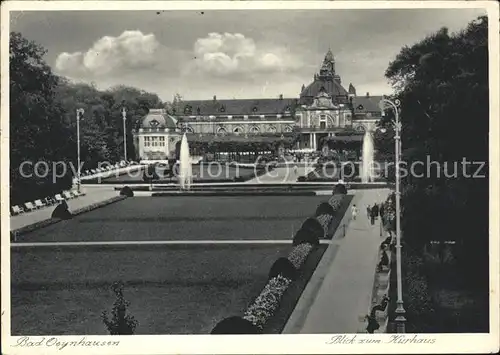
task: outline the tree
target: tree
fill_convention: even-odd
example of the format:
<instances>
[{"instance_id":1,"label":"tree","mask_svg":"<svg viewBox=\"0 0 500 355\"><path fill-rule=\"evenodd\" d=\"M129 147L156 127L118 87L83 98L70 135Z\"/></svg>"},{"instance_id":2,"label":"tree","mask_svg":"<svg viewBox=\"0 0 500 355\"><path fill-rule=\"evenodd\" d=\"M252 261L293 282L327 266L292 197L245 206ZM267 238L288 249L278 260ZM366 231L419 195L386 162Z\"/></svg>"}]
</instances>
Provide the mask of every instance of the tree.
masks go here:
<instances>
[{"instance_id":1,"label":"tree","mask_svg":"<svg viewBox=\"0 0 500 355\"><path fill-rule=\"evenodd\" d=\"M431 241L456 240L455 252L459 261L456 271L469 289L481 289L487 293L488 283L488 249L489 233L488 178L471 178L463 174L462 161L488 162L489 87L488 74L488 26L487 17L479 17L460 32L451 35L445 27L410 47L404 47L387 69L386 75L396 90L396 96L401 102L402 140L403 156L408 166L416 162L424 163L415 173L424 175L418 178L410 175L403 179L402 204L403 209L402 224L405 245L419 253ZM456 163L458 173L449 179L444 176L447 167L452 173ZM427 158L438 163L438 168L427 165Z\"/></svg>"},{"instance_id":2,"label":"tree","mask_svg":"<svg viewBox=\"0 0 500 355\"><path fill-rule=\"evenodd\" d=\"M71 176L69 172L65 177L53 179L53 162L67 162L67 152L69 148L69 142L58 138L68 136L68 131L63 122L63 111L55 97L55 90L60 81L43 59L46 50L35 43L24 38L20 33L12 32L10 36L9 48L10 60L10 170L11 196L11 203L15 204L43 197L71 186ZM40 170L38 176L26 177L22 176L20 169L23 162L30 162L34 164L42 161L48 163L49 171ZM34 172L25 170L25 175Z\"/></svg>"}]
</instances>

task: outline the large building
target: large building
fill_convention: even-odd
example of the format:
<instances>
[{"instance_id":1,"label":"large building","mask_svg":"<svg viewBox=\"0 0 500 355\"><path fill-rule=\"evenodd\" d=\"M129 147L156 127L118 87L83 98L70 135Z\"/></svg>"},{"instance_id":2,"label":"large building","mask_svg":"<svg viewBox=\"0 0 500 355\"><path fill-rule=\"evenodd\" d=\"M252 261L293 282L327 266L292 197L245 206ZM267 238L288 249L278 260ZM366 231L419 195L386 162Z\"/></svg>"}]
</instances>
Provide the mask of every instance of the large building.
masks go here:
<instances>
[{"instance_id":1,"label":"large building","mask_svg":"<svg viewBox=\"0 0 500 355\"><path fill-rule=\"evenodd\" d=\"M182 101L175 111L170 115L164 110L151 110L143 120L141 126L134 134L134 140L138 155L144 159L164 159L173 155L182 133L187 132L189 141L209 141L215 138L224 137L228 139L257 141L267 139L279 139L289 135L298 135L295 149L319 150L328 142L361 141L363 132L373 130L380 115L379 102L383 96L372 96L368 93L362 96L357 95L355 87L350 83L347 91L342 85L341 78L336 72L334 55L328 50L319 72L315 74L312 82L308 86L303 85L299 98L283 98L282 94L278 98L260 99L242 99L222 100L214 96L211 100ZM348 135L344 133L354 131L361 134Z\"/></svg>"}]
</instances>

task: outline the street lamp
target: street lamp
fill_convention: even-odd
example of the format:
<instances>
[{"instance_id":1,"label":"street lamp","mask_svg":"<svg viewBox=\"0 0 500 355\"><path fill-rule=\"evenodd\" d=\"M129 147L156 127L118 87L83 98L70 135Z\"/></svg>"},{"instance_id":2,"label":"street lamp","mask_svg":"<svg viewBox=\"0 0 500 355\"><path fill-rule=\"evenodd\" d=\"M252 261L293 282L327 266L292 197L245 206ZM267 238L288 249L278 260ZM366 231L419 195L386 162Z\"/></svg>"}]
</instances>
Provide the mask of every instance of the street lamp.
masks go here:
<instances>
[{"instance_id":1,"label":"street lamp","mask_svg":"<svg viewBox=\"0 0 500 355\"><path fill-rule=\"evenodd\" d=\"M384 117L384 109L386 108L386 104L391 108L392 108L395 114L395 120L394 124L395 130L395 178L396 190L395 194L396 204L396 253L397 275L397 301L396 316L395 320L397 325L397 333L405 333L405 324L406 320L405 315L405 310L403 306L402 287L402 271L401 248L401 237L400 216L401 212L400 205L400 172L401 128L401 124L399 120L399 107L401 104L399 100L392 101L384 98L380 101L379 106Z\"/></svg>"},{"instance_id":2,"label":"street lamp","mask_svg":"<svg viewBox=\"0 0 500 355\"><path fill-rule=\"evenodd\" d=\"M84 114L84 110L85 109L81 108L76 110L77 128L77 188L79 193L81 190L81 171L80 152L80 126L79 128L80 120L81 116Z\"/></svg>"},{"instance_id":3,"label":"street lamp","mask_svg":"<svg viewBox=\"0 0 500 355\"><path fill-rule=\"evenodd\" d=\"M127 153L126 136L126 110L124 106L122 109L123 123L124 141L124 159L126 163L127 161Z\"/></svg>"}]
</instances>

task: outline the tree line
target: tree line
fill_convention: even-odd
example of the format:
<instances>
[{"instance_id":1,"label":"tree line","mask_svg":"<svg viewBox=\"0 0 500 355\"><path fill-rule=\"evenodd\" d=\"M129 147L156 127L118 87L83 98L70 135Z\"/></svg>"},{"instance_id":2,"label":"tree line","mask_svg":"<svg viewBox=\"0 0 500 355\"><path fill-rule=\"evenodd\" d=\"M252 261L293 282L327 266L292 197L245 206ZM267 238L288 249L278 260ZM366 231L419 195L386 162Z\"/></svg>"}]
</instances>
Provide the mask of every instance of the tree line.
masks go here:
<instances>
[{"instance_id":1,"label":"tree line","mask_svg":"<svg viewBox=\"0 0 500 355\"><path fill-rule=\"evenodd\" d=\"M169 107L173 104L162 102L157 95L133 87L119 86L106 90L99 90L93 85L71 82L66 78L55 75L44 59L46 51L42 46L23 37L21 33L11 32L10 37L10 193L11 204L17 204L51 195L71 187L73 175L70 162L77 171L77 130L76 110L82 108L84 113L80 121L80 136L81 160L84 170L95 168L100 161L117 162L124 159L123 144L123 129L122 108L126 108L127 154L129 160L136 159L132 136L132 129L137 128L141 118L152 108ZM40 163L37 176L25 177L33 174L33 164L44 161L47 165ZM30 162L32 165L25 164L22 173L20 168L24 162ZM61 176L64 172L63 164L66 168L66 174Z\"/></svg>"},{"instance_id":2,"label":"tree line","mask_svg":"<svg viewBox=\"0 0 500 355\"><path fill-rule=\"evenodd\" d=\"M409 175L402 180L402 222L404 249L403 260L405 300L407 307L409 332L435 332L487 331L488 323L489 247L489 180L488 176L489 142L488 17L479 17L461 31L450 34L447 28L443 28L413 45L404 47L388 67L386 75L396 90L395 98L401 100L402 144L402 157L408 166L417 162L416 175ZM464 161L485 163L479 176L472 176L480 166L470 164L464 168ZM459 308L456 301L450 301L457 292L468 302ZM385 151L395 150L391 134L389 142L380 143ZM392 113L379 124L388 128Z\"/></svg>"}]
</instances>

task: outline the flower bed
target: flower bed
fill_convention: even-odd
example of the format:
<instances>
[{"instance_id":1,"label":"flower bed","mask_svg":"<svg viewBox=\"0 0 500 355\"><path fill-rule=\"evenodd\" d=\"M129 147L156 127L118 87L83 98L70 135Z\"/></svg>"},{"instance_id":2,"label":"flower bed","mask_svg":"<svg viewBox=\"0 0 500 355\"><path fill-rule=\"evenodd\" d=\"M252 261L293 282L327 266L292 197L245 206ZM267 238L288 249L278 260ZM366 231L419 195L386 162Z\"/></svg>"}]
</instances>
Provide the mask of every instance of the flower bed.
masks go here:
<instances>
[{"instance_id":1,"label":"flower bed","mask_svg":"<svg viewBox=\"0 0 500 355\"><path fill-rule=\"evenodd\" d=\"M260 329L262 329L267 320L271 317L279 306L279 302L284 293L292 281L280 275L271 279L270 279L263 290L253 303L247 310L243 318L251 322Z\"/></svg>"},{"instance_id":2,"label":"flower bed","mask_svg":"<svg viewBox=\"0 0 500 355\"><path fill-rule=\"evenodd\" d=\"M307 243L303 243L296 246L288 256L288 260L294 265L297 270L302 266L313 247L311 244Z\"/></svg>"},{"instance_id":3,"label":"flower bed","mask_svg":"<svg viewBox=\"0 0 500 355\"><path fill-rule=\"evenodd\" d=\"M281 274L271 277L264 289L245 313L243 318L249 321L260 329L262 329L267 321L271 318L279 307L281 298L288 287L293 281L292 276L286 277ZM299 270L306 260L308 256L313 249L313 245L305 242L294 247L287 259L296 270ZM272 266L274 268L276 264Z\"/></svg>"}]
</instances>

